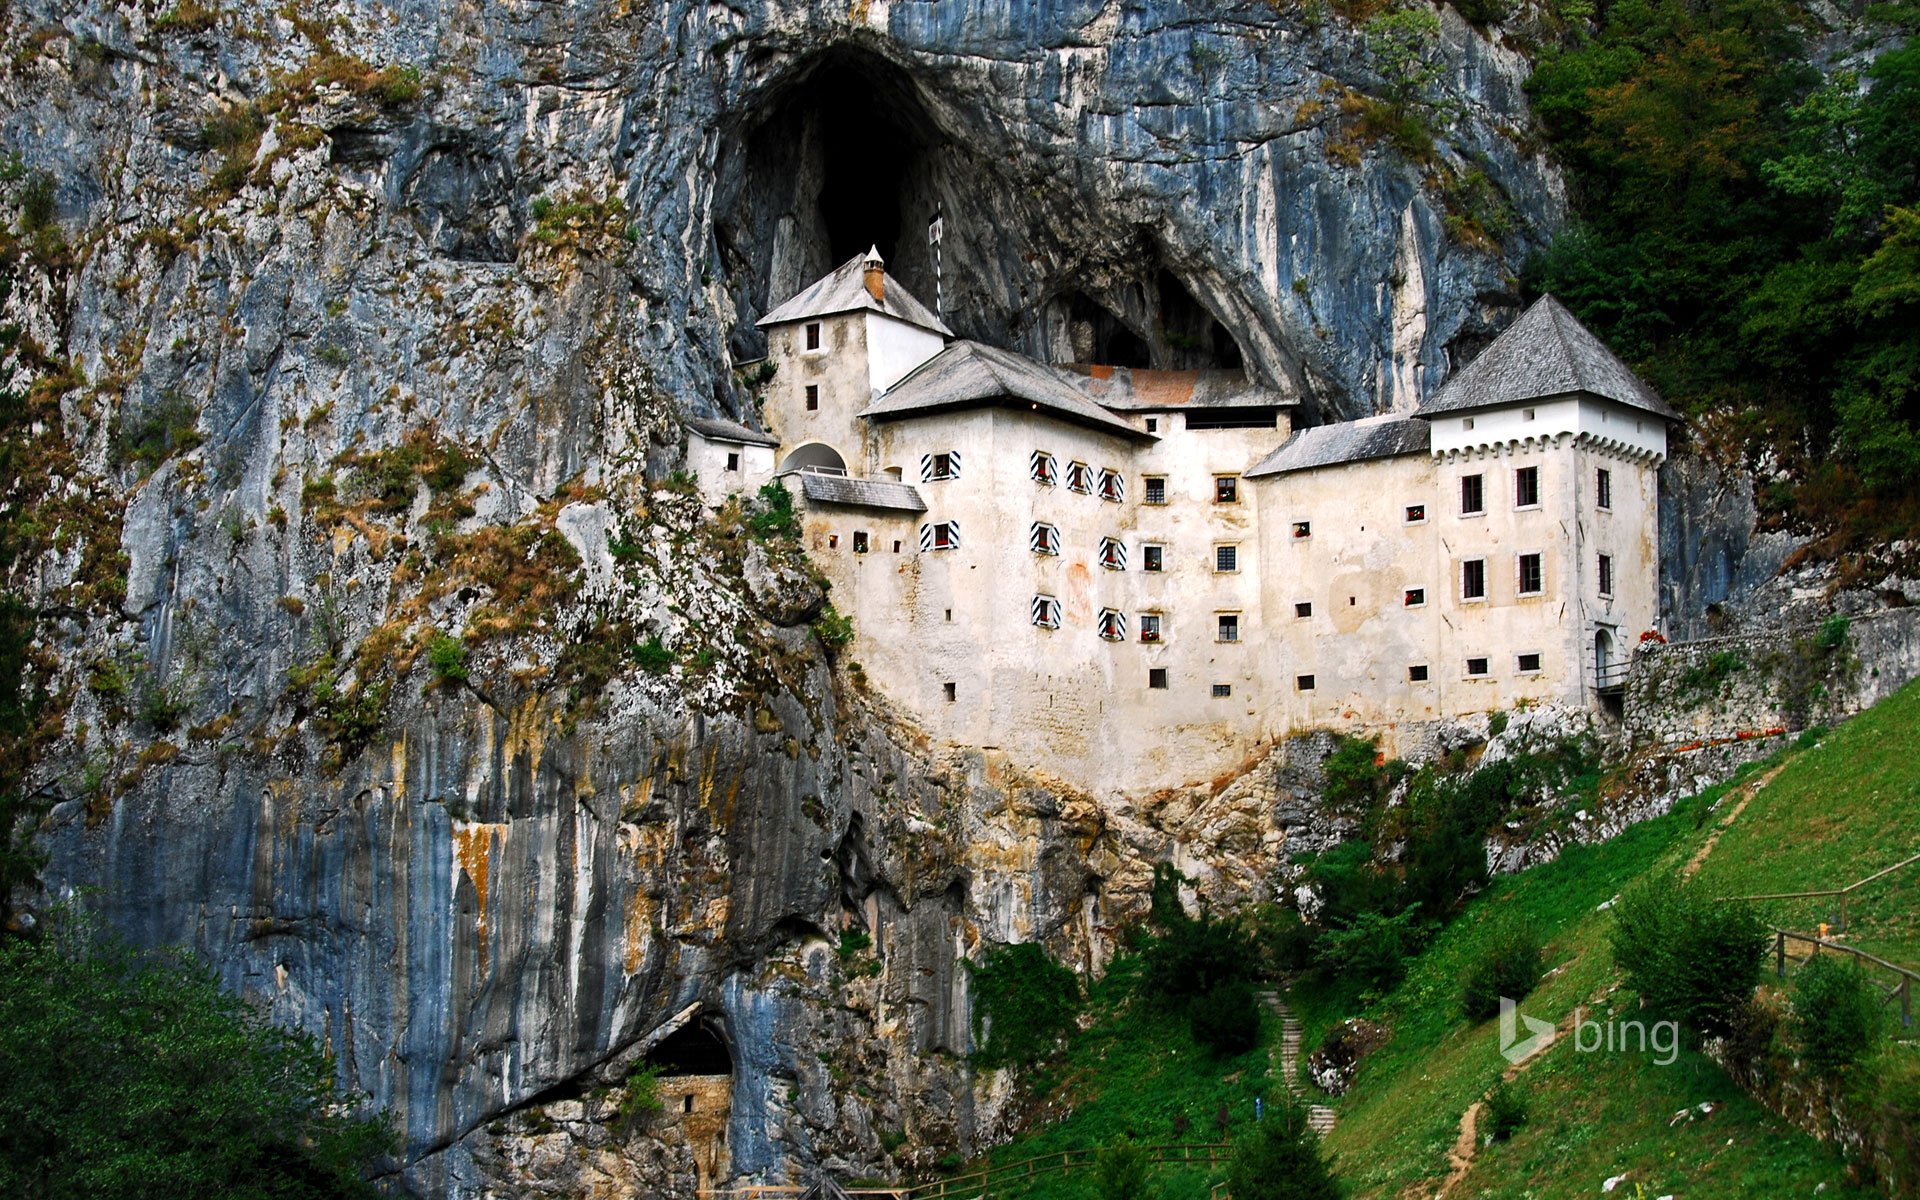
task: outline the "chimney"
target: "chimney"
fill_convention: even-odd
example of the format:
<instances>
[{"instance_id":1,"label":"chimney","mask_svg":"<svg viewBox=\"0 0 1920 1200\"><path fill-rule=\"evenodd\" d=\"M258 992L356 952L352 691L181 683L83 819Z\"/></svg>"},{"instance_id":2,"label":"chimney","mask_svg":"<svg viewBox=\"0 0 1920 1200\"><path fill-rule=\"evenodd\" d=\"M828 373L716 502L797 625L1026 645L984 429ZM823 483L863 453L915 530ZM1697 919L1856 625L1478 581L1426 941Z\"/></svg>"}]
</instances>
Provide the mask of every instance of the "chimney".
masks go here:
<instances>
[{"instance_id":1,"label":"chimney","mask_svg":"<svg viewBox=\"0 0 1920 1200\"><path fill-rule=\"evenodd\" d=\"M875 244L870 250L864 264L863 280L866 290L877 301L884 301L885 286L884 263Z\"/></svg>"}]
</instances>

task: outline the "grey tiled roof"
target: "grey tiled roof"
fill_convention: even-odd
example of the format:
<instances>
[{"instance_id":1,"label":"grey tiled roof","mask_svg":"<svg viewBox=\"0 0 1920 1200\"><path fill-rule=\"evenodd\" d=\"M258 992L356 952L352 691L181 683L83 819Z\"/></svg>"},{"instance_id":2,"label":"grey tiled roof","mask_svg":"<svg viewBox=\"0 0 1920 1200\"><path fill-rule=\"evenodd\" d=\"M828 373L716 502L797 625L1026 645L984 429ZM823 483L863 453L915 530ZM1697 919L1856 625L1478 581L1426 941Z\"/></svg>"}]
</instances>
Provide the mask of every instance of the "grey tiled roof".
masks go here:
<instances>
[{"instance_id":1,"label":"grey tiled roof","mask_svg":"<svg viewBox=\"0 0 1920 1200\"><path fill-rule=\"evenodd\" d=\"M1445 383L1440 390L1415 411L1418 416L1467 411L1576 392L1592 393L1675 421L1680 416L1626 366L1552 296L1543 296L1474 360Z\"/></svg>"},{"instance_id":2,"label":"grey tiled roof","mask_svg":"<svg viewBox=\"0 0 1920 1200\"><path fill-rule=\"evenodd\" d=\"M913 486L891 479L858 478L802 471L799 475L804 495L808 501L913 512L925 512L926 506Z\"/></svg>"},{"instance_id":3,"label":"grey tiled roof","mask_svg":"<svg viewBox=\"0 0 1920 1200\"><path fill-rule=\"evenodd\" d=\"M777 439L733 421L721 418L695 418L685 421L689 429L711 440L723 441L749 445L778 446Z\"/></svg>"},{"instance_id":4,"label":"grey tiled roof","mask_svg":"<svg viewBox=\"0 0 1920 1200\"><path fill-rule=\"evenodd\" d=\"M830 315L865 310L880 312L919 327L950 337L953 333L943 322L889 275L884 276L883 299L876 300L864 285L864 264L868 256L861 253L776 307L756 323L760 328Z\"/></svg>"},{"instance_id":5,"label":"grey tiled roof","mask_svg":"<svg viewBox=\"0 0 1920 1200\"><path fill-rule=\"evenodd\" d=\"M1064 369L1087 377L1085 387L1089 395L1103 406L1118 411L1158 411L1227 408L1288 407L1299 404L1298 398L1289 392L1270 389L1250 380L1243 371L1229 369L1177 370L1116 367L1070 363Z\"/></svg>"},{"instance_id":6,"label":"grey tiled roof","mask_svg":"<svg viewBox=\"0 0 1920 1200\"><path fill-rule=\"evenodd\" d=\"M1389 414L1354 421L1302 429L1245 474L1250 478L1278 475L1313 468L1424 453L1429 449L1430 426L1424 421L1400 414Z\"/></svg>"},{"instance_id":7,"label":"grey tiled roof","mask_svg":"<svg viewBox=\"0 0 1920 1200\"><path fill-rule=\"evenodd\" d=\"M969 341L956 341L919 367L870 404L860 415L870 418L894 418L973 405L1015 402L1045 410L1052 416L1137 440L1155 440L1151 436L1093 401L1082 389L1082 378L1013 353Z\"/></svg>"}]
</instances>

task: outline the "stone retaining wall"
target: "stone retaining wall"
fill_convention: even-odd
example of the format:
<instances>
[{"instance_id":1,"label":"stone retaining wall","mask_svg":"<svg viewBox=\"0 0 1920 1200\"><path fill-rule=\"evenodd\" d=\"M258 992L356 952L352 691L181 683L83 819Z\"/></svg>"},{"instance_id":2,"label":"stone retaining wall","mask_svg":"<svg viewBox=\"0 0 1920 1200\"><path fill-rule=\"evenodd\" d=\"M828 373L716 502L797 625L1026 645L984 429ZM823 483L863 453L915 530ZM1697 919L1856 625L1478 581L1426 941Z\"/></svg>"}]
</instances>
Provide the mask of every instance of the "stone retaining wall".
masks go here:
<instances>
[{"instance_id":1,"label":"stone retaining wall","mask_svg":"<svg viewBox=\"0 0 1920 1200\"><path fill-rule=\"evenodd\" d=\"M1920 674L1920 607L1884 611L1792 629L1668 644L1645 644L1634 654L1624 702L1625 731L1635 743L1671 746L1751 739L1838 721L1878 701Z\"/></svg>"}]
</instances>

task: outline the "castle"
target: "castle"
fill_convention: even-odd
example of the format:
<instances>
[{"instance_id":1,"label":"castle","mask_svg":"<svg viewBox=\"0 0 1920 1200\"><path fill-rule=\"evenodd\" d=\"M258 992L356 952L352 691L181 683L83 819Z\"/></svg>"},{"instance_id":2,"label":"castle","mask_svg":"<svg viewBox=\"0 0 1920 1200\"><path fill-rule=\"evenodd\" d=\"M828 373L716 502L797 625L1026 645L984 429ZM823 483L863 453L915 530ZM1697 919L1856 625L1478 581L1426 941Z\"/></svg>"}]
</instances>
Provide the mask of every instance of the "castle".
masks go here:
<instances>
[{"instance_id":1,"label":"castle","mask_svg":"<svg viewBox=\"0 0 1920 1200\"><path fill-rule=\"evenodd\" d=\"M937 315L903 290L875 252L851 260L764 316L773 371L760 433L727 421L694 422L688 451L710 500L778 478L797 497L806 547L857 632L850 652L871 682L933 737L1096 786L1141 790L1202 782L1233 769L1267 740L1314 728L1367 728L1398 746L1432 721L1533 703L1604 706L1621 685L1632 642L1657 622L1657 472L1676 413L1552 298L1543 298L1414 412L1294 430L1295 398L1229 372L1052 366L954 336Z\"/></svg>"}]
</instances>

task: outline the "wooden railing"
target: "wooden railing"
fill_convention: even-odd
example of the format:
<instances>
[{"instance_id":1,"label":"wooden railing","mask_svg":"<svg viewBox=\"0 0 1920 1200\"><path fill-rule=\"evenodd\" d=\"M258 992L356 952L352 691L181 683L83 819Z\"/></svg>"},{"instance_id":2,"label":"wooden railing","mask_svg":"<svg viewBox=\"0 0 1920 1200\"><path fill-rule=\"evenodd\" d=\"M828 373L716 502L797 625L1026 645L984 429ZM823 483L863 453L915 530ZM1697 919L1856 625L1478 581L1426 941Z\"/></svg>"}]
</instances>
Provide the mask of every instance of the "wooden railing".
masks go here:
<instances>
[{"instance_id":1,"label":"wooden railing","mask_svg":"<svg viewBox=\"0 0 1920 1200\"><path fill-rule=\"evenodd\" d=\"M1802 942L1813 946L1810 955L1816 955L1823 949L1846 954L1893 973L1896 978L1887 991L1883 1004L1899 1001L1902 1026L1911 1028L1913 1024L1912 996L1914 983L1920 980L1920 975L1911 970L1850 946L1811 935L1796 933L1775 928L1776 975L1782 979L1786 978L1787 955L1786 946L1788 941Z\"/></svg>"},{"instance_id":2,"label":"wooden railing","mask_svg":"<svg viewBox=\"0 0 1920 1200\"><path fill-rule=\"evenodd\" d=\"M1092 1166L1100 1150L1088 1148L1055 1152L916 1185L845 1188L851 1197L875 1197L887 1200L990 1200L994 1190L1022 1181ZM1224 1143L1147 1146L1150 1162L1160 1166L1216 1167L1226 1162L1231 1148ZM792 1185L766 1185L732 1189L702 1190L696 1194L704 1200L776 1200L799 1195L808 1189Z\"/></svg>"},{"instance_id":3,"label":"wooden railing","mask_svg":"<svg viewBox=\"0 0 1920 1200\"><path fill-rule=\"evenodd\" d=\"M1805 891L1801 892L1723 897L1719 898L1721 902L1744 901L1756 902L1831 897L1838 897L1838 921L1834 928L1836 932L1845 932L1847 928L1846 906L1848 897L1857 890L1881 879L1901 869L1920 862L1919 853L1842 888Z\"/></svg>"}]
</instances>

